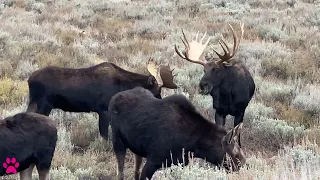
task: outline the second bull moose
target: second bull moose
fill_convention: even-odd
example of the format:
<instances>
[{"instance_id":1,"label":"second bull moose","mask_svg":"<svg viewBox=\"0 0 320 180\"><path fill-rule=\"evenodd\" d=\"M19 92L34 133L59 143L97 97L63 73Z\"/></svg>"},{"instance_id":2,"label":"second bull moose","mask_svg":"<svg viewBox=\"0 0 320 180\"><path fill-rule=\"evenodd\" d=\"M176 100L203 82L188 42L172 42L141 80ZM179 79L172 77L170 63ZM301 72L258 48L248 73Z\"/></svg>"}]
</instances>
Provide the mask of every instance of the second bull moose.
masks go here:
<instances>
[{"instance_id":1,"label":"second bull moose","mask_svg":"<svg viewBox=\"0 0 320 180\"><path fill-rule=\"evenodd\" d=\"M244 32L243 23L241 26L241 36L239 39L234 31L233 27L229 23L229 26L232 31L234 42L233 51L230 55L230 50L225 41L221 40L219 42L225 54L221 55L211 46L212 50L218 55L218 58L207 58L206 56L204 61L202 55L209 42L211 37L203 44L206 33L204 35L198 43L198 32L191 42L188 41L183 31L182 31L184 39L181 39L187 49L183 53L179 51L175 44L175 52L182 58L190 62L202 65L204 68L204 74L200 81L199 86L200 94L206 95L210 94L213 101L213 108L216 110L215 115L215 122L219 125L225 126L226 115L231 115L235 117L234 122L234 128L240 123L243 122L244 113L255 92L255 83L250 73L244 64L240 59L234 57L237 51ZM241 144L239 138L239 143Z\"/></svg>"},{"instance_id":2,"label":"second bull moose","mask_svg":"<svg viewBox=\"0 0 320 180\"><path fill-rule=\"evenodd\" d=\"M53 108L58 108L64 111L75 112L96 112L99 116L99 130L100 134L104 139L108 139L108 132L109 120L107 114L108 105L112 96L121 91L130 89L139 86L143 87L151 91L156 98L161 98L161 88L164 87L174 89L178 87L173 81L173 75L169 65L157 65L154 60L150 58L146 64L150 75L143 75L127 71L112 63L105 62L91 67L75 69L73 68L64 68L53 66L49 66L38 70L32 73L28 80L29 92L29 104L26 112L34 112L46 115L48 116Z\"/></svg>"}]
</instances>

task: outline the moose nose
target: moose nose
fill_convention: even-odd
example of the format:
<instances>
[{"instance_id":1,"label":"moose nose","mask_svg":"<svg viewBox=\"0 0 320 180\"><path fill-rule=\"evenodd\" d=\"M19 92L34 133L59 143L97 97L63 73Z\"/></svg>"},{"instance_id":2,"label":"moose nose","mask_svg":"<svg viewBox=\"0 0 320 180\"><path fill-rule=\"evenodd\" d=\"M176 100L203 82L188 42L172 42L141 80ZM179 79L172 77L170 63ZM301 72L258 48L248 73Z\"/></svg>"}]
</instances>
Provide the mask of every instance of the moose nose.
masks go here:
<instances>
[{"instance_id":1,"label":"moose nose","mask_svg":"<svg viewBox=\"0 0 320 180\"><path fill-rule=\"evenodd\" d=\"M202 94L204 91L203 87L202 89L203 86L199 86L195 89L197 90L199 94Z\"/></svg>"},{"instance_id":2,"label":"moose nose","mask_svg":"<svg viewBox=\"0 0 320 180\"><path fill-rule=\"evenodd\" d=\"M204 85L200 86L198 89L198 93L202 95L204 95L208 94L208 87Z\"/></svg>"}]
</instances>

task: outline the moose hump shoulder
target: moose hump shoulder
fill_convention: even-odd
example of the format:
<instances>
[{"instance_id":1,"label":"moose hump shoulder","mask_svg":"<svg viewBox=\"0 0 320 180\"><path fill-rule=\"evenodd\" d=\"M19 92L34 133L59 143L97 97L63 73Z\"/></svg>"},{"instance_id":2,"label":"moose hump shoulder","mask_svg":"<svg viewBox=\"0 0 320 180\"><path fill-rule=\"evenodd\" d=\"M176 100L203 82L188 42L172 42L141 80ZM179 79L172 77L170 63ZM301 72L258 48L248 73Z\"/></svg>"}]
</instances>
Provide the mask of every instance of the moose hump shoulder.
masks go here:
<instances>
[{"instance_id":1,"label":"moose hump shoulder","mask_svg":"<svg viewBox=\"0 0 320 180\"><path fill-rule=\"evenodd\" d=\"M0 140L0 162L2 165L0 168L0 176L20 172L20 179L27 179L32 176L32 171L35 165L38 168L39 180L47 180L49 176L49 172L57 141L57 129L53 120L46 116L34 113L19 113L12 116L0 120Z\"/></svg>"}]
</instances>

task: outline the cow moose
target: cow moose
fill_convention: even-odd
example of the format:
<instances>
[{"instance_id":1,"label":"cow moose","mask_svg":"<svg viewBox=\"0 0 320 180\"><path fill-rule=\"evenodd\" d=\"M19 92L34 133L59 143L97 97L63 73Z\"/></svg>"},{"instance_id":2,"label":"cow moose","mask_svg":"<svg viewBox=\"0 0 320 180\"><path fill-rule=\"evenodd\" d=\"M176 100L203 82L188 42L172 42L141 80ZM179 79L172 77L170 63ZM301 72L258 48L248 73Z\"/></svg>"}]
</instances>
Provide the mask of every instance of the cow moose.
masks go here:
<instances>
[{"instance_id":1,"label":"cow moose","mask_svg":"<svg viewBox=\"0 0 320 180\"><path fill-rule=\"evenodd\" d=\"M124 179L124 166L126 151L129 148L135 155L135 179L145 180L146 178L151 179L156 170L162 167L162 163L170 167L172 163L176 165L184 161L186 166L189 162L188 153L194 153L194 157L202 158L217 166L221 167L225 157L229 155L235 164L231 166L223 166L228 169L232 167L233 171L238 171L246 161L243 151L237 143L237 139L242 127L241 123L228 132L224 127L218 125L204 118L188 100L185 96L176 94L160 99L155 98L149 91L141 87L137 87L132 89L120 92L111 98L108 110L110 117L111 124L113 149L117 159L118 169L118 180ZM140 176L140 168L143 156L147 159ZM183 147L185 152L184 156L182 152Z\"/></svg>"},{"instance_id":2,"label":"cow moose","mask_svg":"<svg viewBox=\"0 0 320 180\"><path fill-rule=\"evenodd\" d=\"M239 39L234 31L233 27L229 24L229 26L232 31L234 43L232 55L230 54L230 50L225 41L223 40L218 40L225 54L221 55L210 45L212 49L218 56L218 58L211 58L206 56L204 61L202 55L211 38L210 36L204 44L203 43L206 33L204 35L198 43L198 36L199 32L193 37L191 42L189 43L182 29L182 32L184 39L180 38L184 44L186 49L183 53L179 50L175 44L175 51L181 58L193 63L199 64L204 67L204 74L199 83L199 93L203 95L211 95L213 102L213 108L216 110L215 115L215 121L218 125L225 126L226 116L230 115L234 116L234 128L240 123L243 122L244 113L255 92L255 83L250 73L242 61L238 58L234 58L234 56L237 51L244 32L243 25L245 24L241 23L241 36ZM241 147L240 139L239 137L239 142Z\"/></svg>"},{"instance_id":3,"label":"cow moose","mask_svg":"<svg viewBox=\"0 0 320 180\"><path fill-rule=\"evenodd\" d=\"M32 180L32 172L35 165L39 175L39 180L49 180L49 172L56 147L57 137L57 129L53 120L47 116L31 112L29 113L20 113L7 117L0 121L0 171L0 176L15 174L19 172L20 180Z\"/></svg>"},{"instance_id":4,"label":"cow moose","mask_svg":"<svg viewBox=\"0 0 320 180\"><path fill-rule=\"evenodd\" d=\"M104 62L97 65L85 68L74 69L70 68L64 68L53 66L49 66L38 70L32 73L28 80L29 92L29 104L26 112L34 112L46 115L48 116L53 108L58 108L64 111L75 112L96 112L99 116L99 130L100 134L104 139L108 140L108 132L109 122L107 114L108 104L112 96L118 92L140 86L150 90L156 98L161 98L161 88L164 87L174 89L178 87L173 81L173 75L169 65L157 65L154 60L151 58L146 62L147 69L151 75L143 75L127 71L112 63Z\"/></svg>"}]
</instances>

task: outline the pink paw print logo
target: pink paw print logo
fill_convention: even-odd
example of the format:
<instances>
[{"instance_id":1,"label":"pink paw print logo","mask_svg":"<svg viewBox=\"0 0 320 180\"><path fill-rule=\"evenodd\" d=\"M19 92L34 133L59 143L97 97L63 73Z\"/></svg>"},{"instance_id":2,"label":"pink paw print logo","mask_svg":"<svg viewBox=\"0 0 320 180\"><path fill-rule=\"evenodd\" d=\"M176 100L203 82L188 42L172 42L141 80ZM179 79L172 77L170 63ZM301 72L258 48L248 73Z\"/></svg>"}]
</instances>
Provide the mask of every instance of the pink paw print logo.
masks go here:
<instances>
[{"instance_id":1,"label":"pink paw print logo","mask_svg":"<svg viewBox=\"0 0 320 180\"><path fill-rule=\"evenodd\" d=\"M13 157L12 159L8 158L6 158L6 162L3 163L3 168L7 169L6 170L6 173L9 174L16 174L17 172L17 168L19 167L19 163L17 161L16 163L16 158Z\"/></svg>"}]
</instances>

